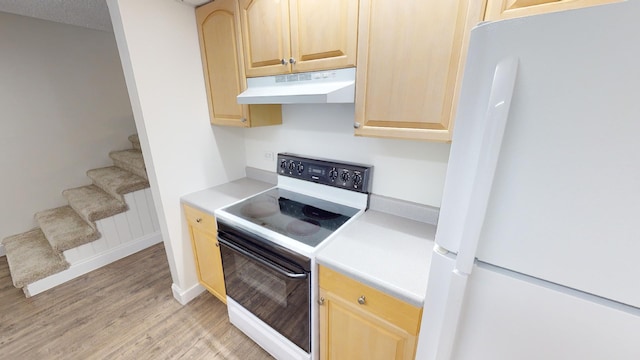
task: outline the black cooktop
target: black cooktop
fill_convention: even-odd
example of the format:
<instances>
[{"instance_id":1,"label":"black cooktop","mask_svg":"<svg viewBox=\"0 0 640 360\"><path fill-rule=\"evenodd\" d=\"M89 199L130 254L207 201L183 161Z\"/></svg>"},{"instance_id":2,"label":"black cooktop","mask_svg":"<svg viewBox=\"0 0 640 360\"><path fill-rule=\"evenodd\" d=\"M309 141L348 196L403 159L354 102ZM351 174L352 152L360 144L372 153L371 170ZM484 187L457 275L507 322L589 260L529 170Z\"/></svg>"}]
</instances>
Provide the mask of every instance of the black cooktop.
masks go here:
<instances>
[{"instance_id":1,"label":"black cooktop","mask_svg":"<svg viewBox=\"0 0 640 360\"><path fill-rule=\"evenodd\" d=\"M249 198L241 202L225 208L224 211L239 217L256 225L266 228L303 243L312 247L316 246L352 217L358 213L358 209L278 188L274 188L265 192Z\"/></svg>"}]
</instances>

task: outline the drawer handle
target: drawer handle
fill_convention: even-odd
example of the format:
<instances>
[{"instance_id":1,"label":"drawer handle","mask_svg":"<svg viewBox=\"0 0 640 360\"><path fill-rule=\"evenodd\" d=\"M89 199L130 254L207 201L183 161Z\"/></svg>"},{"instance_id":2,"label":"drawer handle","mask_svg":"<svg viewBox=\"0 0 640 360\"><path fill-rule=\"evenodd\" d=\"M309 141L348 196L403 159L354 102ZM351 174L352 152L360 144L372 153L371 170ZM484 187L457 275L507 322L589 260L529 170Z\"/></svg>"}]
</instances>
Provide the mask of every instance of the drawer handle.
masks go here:
<instances>
[{"instance_id":1,"label":"drawer handle","mask_svg":"<svg viewBox=\"0 0 640 360\"><path fill-rule=\"evenodd\" d=\"M357 299L359 300L357 300L360 305L364 305L366 303L366 299L364 295L361 296Z\"/></svg>"},{"instance_id":2,"label":"drawer handle","mask_svg":"<svg viewBox=\"0 0 640 360\"><path fill-rule=\"evenodd\" d=\"M202 220L202 218L197 218L196 221L198 223L200 223Z\"/></svg>"}]
</instances>

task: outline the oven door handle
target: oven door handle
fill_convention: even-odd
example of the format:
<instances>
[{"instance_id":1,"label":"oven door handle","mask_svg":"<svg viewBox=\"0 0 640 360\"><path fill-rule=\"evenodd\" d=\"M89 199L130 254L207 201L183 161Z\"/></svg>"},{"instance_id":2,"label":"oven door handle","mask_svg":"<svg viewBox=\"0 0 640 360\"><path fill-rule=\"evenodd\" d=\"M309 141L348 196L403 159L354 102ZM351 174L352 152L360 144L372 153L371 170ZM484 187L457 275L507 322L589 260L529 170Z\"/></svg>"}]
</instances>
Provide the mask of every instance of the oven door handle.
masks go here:
<instances>
[{"instance_id":1,"label":"oven door handle","mask_svg":"<svg viewBox=\"0 0 640 360\"><path fill-rule=\"evenodd\" d=\"M250 252L218 236L218 241L231 249L240 253L283 275L289 278L296 279L306 279L308 275L307 273L295 273L291 272L287 269L279 265L269 261Z\"/></svg>"}]
</instances>

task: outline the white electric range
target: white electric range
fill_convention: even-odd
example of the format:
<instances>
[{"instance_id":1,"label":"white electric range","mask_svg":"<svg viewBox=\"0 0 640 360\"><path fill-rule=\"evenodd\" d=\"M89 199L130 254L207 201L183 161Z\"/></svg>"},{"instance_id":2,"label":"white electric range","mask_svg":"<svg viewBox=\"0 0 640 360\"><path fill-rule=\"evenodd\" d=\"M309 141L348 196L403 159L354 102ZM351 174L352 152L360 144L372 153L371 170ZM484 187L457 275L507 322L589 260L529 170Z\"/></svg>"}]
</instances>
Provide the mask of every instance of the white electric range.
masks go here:
<instances>
[{"instance_id":1,"label":"white electric range","mask_svg":"<svg viewBox=\"0 0 640 360\"><path fill-rule=\"evenodd\" d=\"M278 186L215 211L218 227L218 238L221 249L230 321L275 357L280 360L317 358L317 305L317 282L315 255L338 231L365 211L368 206L373 166L313 158L281 152L278 156Z\"/></svg>"}]
</instances>

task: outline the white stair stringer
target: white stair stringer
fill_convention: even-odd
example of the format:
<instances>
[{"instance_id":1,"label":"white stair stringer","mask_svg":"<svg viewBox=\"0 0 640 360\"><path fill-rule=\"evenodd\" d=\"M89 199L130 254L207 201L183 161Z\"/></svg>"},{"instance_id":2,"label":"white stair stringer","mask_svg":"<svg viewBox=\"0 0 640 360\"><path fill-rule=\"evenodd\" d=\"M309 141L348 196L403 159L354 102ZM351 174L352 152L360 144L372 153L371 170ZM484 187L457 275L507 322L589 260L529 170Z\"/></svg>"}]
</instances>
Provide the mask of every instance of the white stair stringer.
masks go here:
<instances>
[{"instance_id":1,"label":"white stair stringer","mask_svg":"<svg viewBox=\"0 0 640 360\"><path fill-rule=\"evenodd\" d=\"M24 286L23 290L27 297L33 296L92 271L147 248L162 241L159 224L150 189L148 188L123 195L129 210L101 220L96 221L97 230L103 235L100 239L62 252L70 265L68 269Z\"/></svg>"}]
</instances>

